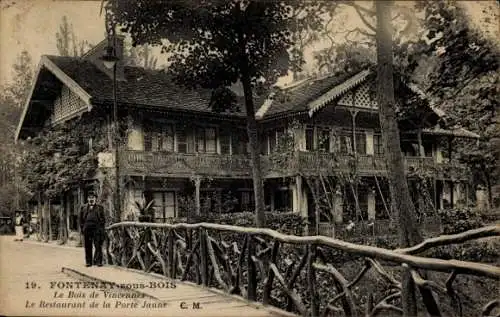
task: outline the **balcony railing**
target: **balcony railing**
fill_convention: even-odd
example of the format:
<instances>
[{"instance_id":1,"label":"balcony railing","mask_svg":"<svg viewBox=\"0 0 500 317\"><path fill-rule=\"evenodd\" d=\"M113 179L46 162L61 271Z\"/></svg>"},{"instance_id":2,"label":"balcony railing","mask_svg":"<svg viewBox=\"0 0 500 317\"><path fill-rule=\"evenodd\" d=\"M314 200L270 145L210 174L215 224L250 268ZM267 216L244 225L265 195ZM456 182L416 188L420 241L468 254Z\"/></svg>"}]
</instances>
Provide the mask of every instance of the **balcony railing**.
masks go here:
<instances>
[{"instance_id":1,"label":"balcony railing","mask_svg":"<svg viewBox=\"0 0 500 317\"><path fill-rule=\"evenodd\" d=\"M130 151L124 151L121 157L121 166L123 170L130 174L165 175L172 174L182 176L195 174L199 174L213 176L249 176L251 171L249 158L243 155L196 154L191 154L160 152Z\"/></svg>"},{"instance_id":2,"label":"balcony railing","mask_svg":"<svg viewBox=\"0 0 500 317\"><path fill-rule=\"evenodd\" d=\"M120 160L122 169L128 174L153 175L174 175L185 176L194 174L224 177L251 177L251 165L250 158L246 155L196 154L189 154L165 152L123 151ZM321 152L295 152L293 153L279 153L266 156L262 156L261 164L264 177L279 177L295 175L299 173L308 174L314 174L334 172L355 172L360 176L387 173L386 161L385 157L360 155L356 158L352 156ZM466 167L454 162L437 163L433 157L405 157L405 167L408 172L423 171L429 172L439 177L446 177L466 175Z\"/></svg>"}]
</instances>

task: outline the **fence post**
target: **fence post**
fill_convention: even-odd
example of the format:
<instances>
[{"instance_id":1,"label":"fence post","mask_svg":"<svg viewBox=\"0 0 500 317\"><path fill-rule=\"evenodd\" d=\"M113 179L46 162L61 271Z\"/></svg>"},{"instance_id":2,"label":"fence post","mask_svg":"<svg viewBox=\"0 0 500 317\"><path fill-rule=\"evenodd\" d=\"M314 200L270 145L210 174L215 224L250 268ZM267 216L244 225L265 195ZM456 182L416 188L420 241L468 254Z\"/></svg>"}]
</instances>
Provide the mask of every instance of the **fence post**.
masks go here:
<instances>
[{"instance_id":1,"label":"fence post","mask_svg":"<svg viewBox=\"0 0 500 317\"><path fill-rule=\"evenodd\" d=\"M310 310L311 308L310 316L315 317L319 316L318 299L316 289L316 276L315 270L313 265L315 260L316 254L316 246L312 244L308 246L310 250L307 263L307 271L308 289L310 297L310 304L311 302Z\"/></svg>"},{"instance_id":2,"label":"fence post","mask_svg":"<svg viewBox=\"0 0 500 317\"><path fill-rule=\"evenodd\" d=\"M173 229L169 229L168 236L168 242L167 246L168 250L167 249L168 255L168 260L169 270L168 270L170 279L171 278L175 278L175 272L174 253L174 238Z\"/></svg>"},{"instance_id":3,"label":"fence post","mask_svg":"<svg viewBox=\"0 0 500 317\"><path fill-rule=\"evenodd\" d=\"M199 230L200 232L200 244L201 270L201 274L202 282L204 286L208 286L209 283L208 278L208 259L207 244L206 229L202 227L201 226Z\"/></svg>"},{"instance_id":4,"label":"fence post","mask_svg":"<svg viewBox=\"0 0 500 317\"><path fill-rule=\"evenodd\" d=\"M247 257L248 275L248 282L247 299L250 300L255 301L256 299L256 287L257 289L256 280L256 269L255 264L253 261L252 257L255 252L255 247L253 243L252 242L252 235L249 234L247 239L248 239Z\"/></svg>"},{"instance_id":5,"label":"fence post","mask_svg":"<svg viewBox=\"0 0 500 317\"><path fill-rule=\"evenodd\" d=\"M149 272L152 260L151 257L151 252L149 251L148 244L152 239L152 231L153 229L149 227L145 227L144 230L144 238L143 243L146 251L144 256L145 272Z\"/></svg>"},{"instance_id":6,"label":"fence post","mask_svg":"<svg viewBox=\"0 0 500 317\"><path fill-rule=\"evenodd\" d=\"M121 242L121 247L122 245L121 254L121 266L126 267L127 265L126 251L127 249L127 235L125 226L121 226L121 238L120 236Z\"/></svg>"}]
</instances>

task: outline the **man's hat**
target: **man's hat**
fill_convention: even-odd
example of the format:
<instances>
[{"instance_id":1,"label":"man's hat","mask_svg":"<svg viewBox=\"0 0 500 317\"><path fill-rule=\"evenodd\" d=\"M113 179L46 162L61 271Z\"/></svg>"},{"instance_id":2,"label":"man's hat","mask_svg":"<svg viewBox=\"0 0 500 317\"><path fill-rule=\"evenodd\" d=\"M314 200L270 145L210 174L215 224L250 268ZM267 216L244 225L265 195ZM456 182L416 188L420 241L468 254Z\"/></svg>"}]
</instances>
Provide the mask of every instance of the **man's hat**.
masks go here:
<instances>
[{"instance_id":1,"label":"man's hat","mask_svg":"<svg viewBox=\"0 0 500 317\"><path fill-rule=\"evenodd\" d=\"M92 191L91 190L88 194L89 199L91 197L97 198L97 196L96 192Z\"/></svg>"}]
</instances>

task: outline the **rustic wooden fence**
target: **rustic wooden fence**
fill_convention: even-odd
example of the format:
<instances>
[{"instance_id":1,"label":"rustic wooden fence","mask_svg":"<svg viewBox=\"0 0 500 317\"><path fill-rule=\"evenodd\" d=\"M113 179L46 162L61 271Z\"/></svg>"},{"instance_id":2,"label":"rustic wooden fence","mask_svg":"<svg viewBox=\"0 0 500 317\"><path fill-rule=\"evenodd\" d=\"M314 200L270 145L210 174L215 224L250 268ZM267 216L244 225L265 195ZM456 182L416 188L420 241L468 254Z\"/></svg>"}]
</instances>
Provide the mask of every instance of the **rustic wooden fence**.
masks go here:
<instances>
[{"instance_id":1,"label":"rustic wooden fence","mask_svg":"<svg viewBox=\"0 0 500 317\"><path fill-rule=\"evenodd\" d=\"M162 274L166 277L194 283L223 290L229 294L238 295L249 300L277 307L302 316L374 316L403 315L402 279L403 271L410 274L411 278L419 290L423 300L419 302L419 312L428 312L432 315L468 315L471 309L476 309L476 315L489 316L500 307L500 302L497 298L500 268L493 265L455 260L446 260L417 256L431 248L483 237L500 236L500 226L490 226L455 235L433 238L411 248L391 250L364 245L359 245L322 236L297 236L285 235L269 229L249 228L208 223L186 224L169 224L122 222L107 227L109 239L107 250L109 261L113 264ZM482 302L472 307L461 298L461 289L455 289L457 278L476 278L491 285L487 290L492 299L481 298ZM430 305L425 299L430 293L433 299Z\"/></svg>"}]
</instances>

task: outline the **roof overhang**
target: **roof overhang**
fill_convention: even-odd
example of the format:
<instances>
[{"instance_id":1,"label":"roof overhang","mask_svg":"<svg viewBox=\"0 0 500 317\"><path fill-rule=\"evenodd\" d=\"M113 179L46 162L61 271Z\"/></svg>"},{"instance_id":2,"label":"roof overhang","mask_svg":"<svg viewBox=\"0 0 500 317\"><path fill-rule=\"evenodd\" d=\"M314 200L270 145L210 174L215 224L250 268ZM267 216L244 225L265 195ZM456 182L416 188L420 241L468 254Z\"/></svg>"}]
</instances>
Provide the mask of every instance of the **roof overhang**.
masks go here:
<instances>
[{"instance_id":1,"label":"roof overhang","mask_svg":"<svg viewBox=\"0 0 500 317\"><path fill-rule=\"evenodd\" d=\"M91 96L80 86L70 77L66 74L58 67L46 56L42 56L37 68L32 85L30 90L21 115L18 125L16 129L15 138L15 142L17 142L24 125L26 117L33 103L34 93L37 87L41 86L40 79L41 73L46 70L56 77L61 83L65 85L83 101L87 105L87 109L89 112L92 108L91 100Z\"/></svg>"},{"instance_id":2,"label":"roof overhang","mask_svg":"<svg viewBox=\"0 0 500 317\"><path fill-rule=\"evenodd\" d=\"M438 135L451 137L464 138L479 139L480 135L463 128L450 129L446 129L435 127L437 128L427 128L420 130L422 134L433 135ZM405 133L417 133L420 131L418 130L413 130L409 131L405 131Z\"/></svg>"},{"instance_id":3,"label":"roof overhang","mask_svg":"<svg viewBox=\"0 0 500 317\"><path fill-rule=\"evenodd\" d=\"M351 77L342 83L335 86L319 97L310 102L307 106L309 116L312 117L314 113L318 111L337 98L341 97L342 95L366 81L374 72L371 68L367 68ZM410 83L404 83L410 90L427 103L431 111L439 118L443 118L445 114L442 110L437 107L429 100L428 96L415 85Z\"/></svg>"}]
</instances>

